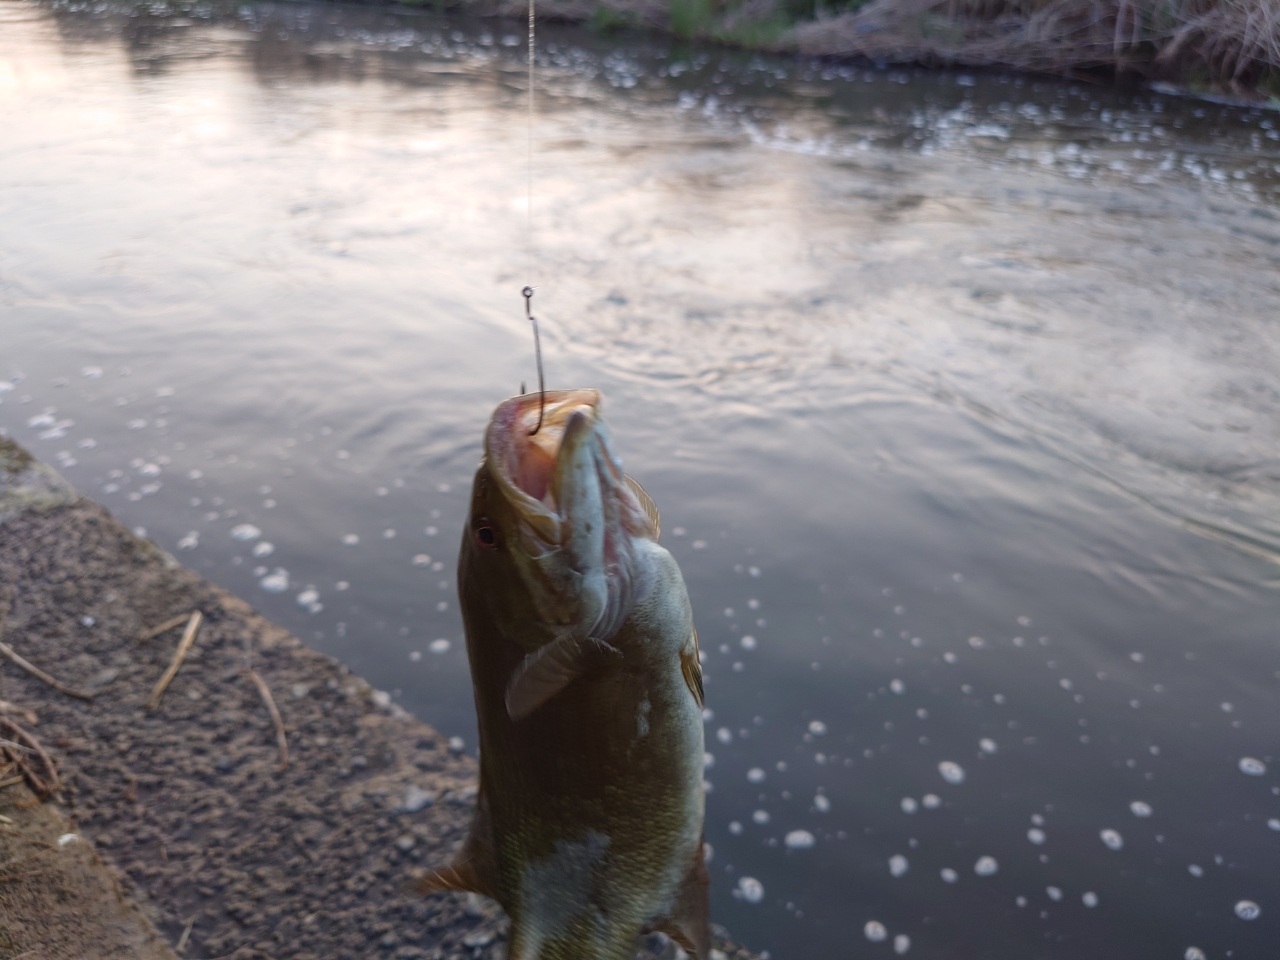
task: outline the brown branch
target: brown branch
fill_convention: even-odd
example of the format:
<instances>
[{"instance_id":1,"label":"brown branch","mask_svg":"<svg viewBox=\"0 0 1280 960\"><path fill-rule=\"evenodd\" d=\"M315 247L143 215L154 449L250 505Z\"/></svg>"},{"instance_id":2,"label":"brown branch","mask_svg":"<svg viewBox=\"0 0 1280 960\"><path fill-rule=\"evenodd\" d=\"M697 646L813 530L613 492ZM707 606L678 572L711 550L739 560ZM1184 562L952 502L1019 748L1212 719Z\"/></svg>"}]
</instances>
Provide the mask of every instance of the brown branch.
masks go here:
<instances>
[{"instance_id":1,"label":"brown branch","mask_svg":"<svg viewBox=\"0 0 1280 960\"><path fill-rule=\"evenodd\" d=\"M196 918L193 916L186 923L182 934L175 948L175 953L182 953L186 947Z\"/></svg>"},{"instance_id":2,"label":"brown branch","mask_svg":"<svg viewBox=\"0 0 1280 960\"><path fill-rule=\"evenodd\" d=\"M1 748L13 761L22 772L33 792L42 797L54 792L60 786L57 769L53 762L37 738L13 721L0 716L0 729L7 729L15 742L21 745L20 749L15 750L7 746ZM22 755L26 750L34 753L40 760L48 777L47 781L37 773Z\"/></svg>"},{"instance_id":3,"label":"brown branch","mask_svg":"<svg viewBox=\"0 0 1280 960\"><path fill-rule=\"evenodd\" d=\"M15 714L19 716L31 725L38 725L38 720L37 715L31 710L24 708L5 700L0 700L0 714Z\"/></svg>"},{"instance_id":4,"label":"brown branch","mask_svg":"<svg viewBox=\"0 0 1280 960\"><path fill-rule=\"evenodd\" d=\"M202 612L196 610L190 614L185 631L170 665L155 686L147 705L148 711L155 711L159 706L163 694L176 675L182 663L194 642L203 618Z\"/></svg>"},{"instance_id":5,"label":"brown branch","mask_svg":"<svg viewBox=\"0 0 1280 960\"><path fill-rule=\"evenodd\" d=\"M92 701L95 695L67 686L23 658L4 642L0 641L0 651L18 666L60 692L68 696L88 701Z\"/></svg>"},{"instance_id":6,"label":"brown branch","mask_svg":"<svg viewBox=\"0 0 1280 960\"><path fill-rule=\"evenodd\" d=\"M250 668L247 673L256 686L272 718L274 724L280 751L280 770L285 769L288 765L288 751L287 738L281 715L275 703L269 688L265 682L256 671Z\"/></svg>"},{"instance_id":7,"label":"brown branch","mask_svg":"<svg viewBox=\"0 0 1280 960\"><path fill-rule=\"evenodd\" d=\"M140 642L152 639L187 622L189 618L189 614L181 614L157 626L145 630L137 636L137 640Z\"/></svg>"}]
</instances>

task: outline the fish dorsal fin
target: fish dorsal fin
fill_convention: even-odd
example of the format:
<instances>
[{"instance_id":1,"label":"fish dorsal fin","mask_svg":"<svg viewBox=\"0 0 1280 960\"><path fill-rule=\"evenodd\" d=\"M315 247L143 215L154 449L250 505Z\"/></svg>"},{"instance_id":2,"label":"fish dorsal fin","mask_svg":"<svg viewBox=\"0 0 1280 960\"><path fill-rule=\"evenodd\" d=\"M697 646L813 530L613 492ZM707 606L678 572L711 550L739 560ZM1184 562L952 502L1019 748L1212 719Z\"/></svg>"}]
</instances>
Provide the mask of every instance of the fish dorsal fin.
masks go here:
<instances>
[{"instance_id":1,"label":"fish dorsal fin","mask_svg":"<svg viewBox=\"0 0 1280 960\"><path fill-rule=\"evenodd\" d=\"M691 634L690 641L686 643L680 652L680 658L681 670L686 683L700 708L704 706L704 699L703 682L696 629Z\"/></svg>"},{"instance_id":2,"label":"fish dorsal fin","mask_svg":"<svg viewBox=\"0 0 1280 960\"><path fill-rule=\"evenodd\" d=\"M712 942L709 919L709 877L704 854L704 844L700 841L688 871L682 881L669 915L658 918L649 925L649 929L666 933L696 960L710 960Z\"/></svg>"},{"instance_id":3,"label":"fish dorsal fin","mask_svg":"<svg viewBox=\"0 0 1280 960\"><path fill-rule=\"evenodd\" d=\"M641 507L652 525L655 541L660 537L660 515L655 503L639 483L629 475L624 475L625 481L638 500Z\"/></svg>"},{"instance_id":4,"label":"fish dorsal fin","mask_svg":"<svg viewBox=\"0 0 1280 960\"><path fill-rule=\"evenodd\" d=\"M499 874L485 788L482 775L475 812L464 844L453 862L446 866L435 869L414 882L413 889L422 894L452 891L470 892L501 901L498 880Z\"/></svg>"},{"instance_id":5,"label":"fish dorsal fin","mask_svg":"<svg viewBox=\"0 0 1280 960\"><path fill-rule=\"evenodd\" d=\"M507 688L505 699L509 717L513 720L521 720L559 693L573 681L601 662L602 655L619 656L619 651L604 641L589 637L566 636L546 644L524 658L513 674Z\"/></svg>"}]
</instances>

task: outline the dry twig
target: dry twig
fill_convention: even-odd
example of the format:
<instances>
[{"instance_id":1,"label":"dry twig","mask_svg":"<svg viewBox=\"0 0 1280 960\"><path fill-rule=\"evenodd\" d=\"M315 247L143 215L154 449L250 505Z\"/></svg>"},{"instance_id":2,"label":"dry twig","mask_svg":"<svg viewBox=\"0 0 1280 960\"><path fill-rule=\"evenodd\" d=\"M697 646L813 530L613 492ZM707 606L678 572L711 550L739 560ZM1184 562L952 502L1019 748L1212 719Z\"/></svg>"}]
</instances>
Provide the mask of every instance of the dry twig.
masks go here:
<instances>
[{"instance_id":1,"label":"dry twig","mask_svg":"<svg viewBox=\"0 0 1280 960\"><path fill-rule=\"evenodd\" d=\"M88 701L92 701L95 695L67 686L23 658L4 642L0 641L0 651L18 666L60 692L68 696Z\"/></svg>"},{"instance_id":2,"label":"dry twig","mask_svg":"<svg viewBox=\"0 0 1280 960\"><path fill-rule=\"evenodd\" d=\"M0 730L6 731L17 747L13 747L6 745L0 746L0 756L6 757L20 772L34 793L40 797L46 796L60 787L57 768L37 738L10 719L0 716ZM27 758L26 753L35 754L43 768L43 775L37 773Z\"/></svg>"},{"instance_id":3,"label":"dry twig","mask_svg":"<svg viewBox=\"0 0 1280 960\"><path fill-rule=\"evenodd\" d=\"M275 703L269 688L265 682L256 671L250 668L247 673L256 686L271 715L275 727L280 753L280 769L285 769L288 765L288 751L287 738L281 715Z\"/></svg>"},{"instance_id":4,"label":"dry twig","mask_svg":"<svg viewBox=\"0 0 1280 960\"><path fill-rule=\"evenodd\" d=\"M171 663L155 686L147 705L149 711L155 711L159 706L163 694L176 675L182 663L194 642L203 618L202 612L196 610L190 614L185 631Z\"/></svg>"},{"instance_id":5,"label":"dry twig","mask_svg":"<svg viewBox=\"0 0 1280 960\"><path fill-rule=\"evenodd\" d=\"M0 700L0 714L15 714L19 716L29 724L34 725L38 725L38 719L34 711L24 708L5 700Z\"/></svg>"},{"instance_id":6,"label":"dry twig","mask_svg":"<svg viewBox=\"0 0 1280 960\"><path fill-rule=\"evenodd\" d=\"M139 634L137 638L139 642L150 640L168 631L184 624L189 620L189 614L181 614L154 627L148 629Z\"/></svg>"},{"instance_id":7,"label":"dry twig","mask_svg":"<svg viewBox=\"0 0 1280 960\"><path fill-rule=\"evenodd\" d=\"M182 935L175 948L175 953L182 953L186 947L196 918L194 916L186 922Z\"/></svg>"}]
</instances>

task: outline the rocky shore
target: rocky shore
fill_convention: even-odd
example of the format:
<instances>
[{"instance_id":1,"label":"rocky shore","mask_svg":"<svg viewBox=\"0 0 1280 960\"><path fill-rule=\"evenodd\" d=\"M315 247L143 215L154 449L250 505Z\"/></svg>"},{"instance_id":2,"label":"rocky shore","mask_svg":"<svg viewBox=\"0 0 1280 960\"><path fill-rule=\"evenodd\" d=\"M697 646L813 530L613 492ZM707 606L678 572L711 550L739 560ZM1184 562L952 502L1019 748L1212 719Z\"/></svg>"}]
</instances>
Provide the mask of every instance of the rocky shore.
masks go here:
<instances>
[{"instance_id":1,"label":"rocky shore","mask_svg":"<svg viewBox=\"0 0 1280 960\"><path fill-rule=\"evenodd\" d=\"M128 530L12 442L0 437L0 639L29 663L90 700L69 696L7 659L0 659L0 697L10 718L36 737L58 766L59 788L41 804L20 781L0 790L0 957L82 958L87 956L225 958L496 958L504 955L505 921L497 905L472 895L422 898L404 889L416 872L447 859L464 836L475 794L476 764L339 663L318 653ZM194 643L156 709L147 708L155 686L174 658L187 616L198 609L204 618ZM660 934L647 939L640 957L676 957L677 947ZM249 670L262 679L279 713L288 745L286 767L270 707ZM748 960L752 956L717 930L717 960ZM148 629L176 620L180 625L146 640Z\"/></svg>"}]
</instances>

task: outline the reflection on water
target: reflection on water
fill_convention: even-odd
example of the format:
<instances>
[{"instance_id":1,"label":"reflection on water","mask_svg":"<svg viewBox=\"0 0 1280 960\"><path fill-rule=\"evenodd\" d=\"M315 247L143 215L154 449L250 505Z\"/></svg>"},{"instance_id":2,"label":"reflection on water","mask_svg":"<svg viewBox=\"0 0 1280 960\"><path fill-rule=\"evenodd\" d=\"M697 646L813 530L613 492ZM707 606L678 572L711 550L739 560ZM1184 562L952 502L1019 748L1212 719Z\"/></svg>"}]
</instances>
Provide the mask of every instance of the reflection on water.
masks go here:
<instances>
[{"instance_id":1,"label":"reflection on water","mask_svg":"<svg viewBox=\"0 0 1280 960\"><path fill-rule=\"evenodd\" d=\"M709 802L715 918L775 957L1267 957L1280 939L1280 635L1280 330L1280 114L1067 83L829 65L546 28L537 130L534 265L552 385L598 385L627 464L663 508L664 538L685 569L707 656ZM467 487L489 410L533 374L518 288L526 281L523 72L517 25L316 5L44 6L0 2L0 299L0 425L157 542L390 691L407 708L469 744L475 743L452 571Z\"/></svg>"}]
</instances>

